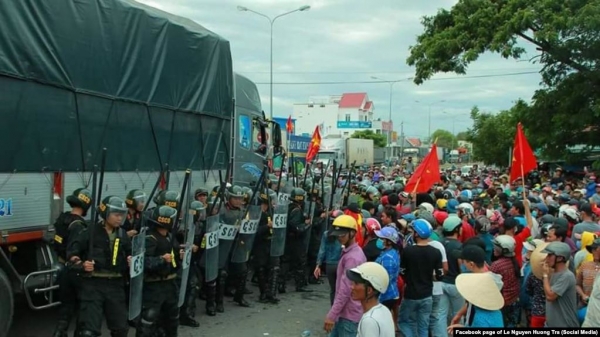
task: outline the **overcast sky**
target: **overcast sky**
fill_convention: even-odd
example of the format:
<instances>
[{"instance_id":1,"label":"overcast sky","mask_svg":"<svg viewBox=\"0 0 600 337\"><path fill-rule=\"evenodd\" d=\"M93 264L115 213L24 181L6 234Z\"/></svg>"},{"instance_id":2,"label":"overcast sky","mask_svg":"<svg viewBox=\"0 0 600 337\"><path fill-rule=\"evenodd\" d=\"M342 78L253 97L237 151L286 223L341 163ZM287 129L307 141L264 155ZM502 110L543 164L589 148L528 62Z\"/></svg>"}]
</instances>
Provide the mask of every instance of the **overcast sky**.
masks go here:
<instances>
[{"instance_id":1,"label":"overcast sky","mask_svg":"<svg viewBox=\"0 0 600 337\"><path fill-rule=\"evenodd\" d=\"M269 113L269 21L253 13L238 11L236 7L240 5L272 17L305 5L311 5L311 10L291 14L277 19L274 26L274 116L288 117L292 112L292 104L306 102L309 96L341 94L347 92L367 92L375 107L375 116L387 120L389 113L389 83L351 83L373 81L372 76L387 80L406 80L393 86L392 118L396 130L400 132L400 122L404 122L404 132L407 137L427 137L429 104L433 102L431 131L441 128L457 132L466 130L471 124L468 111L475 105L486 111L494 112L511 107L519 97L529 101L541 79L538 74L503 76L498 75L538 71L540 66L525 61L505 60L495 54L485 54L469 68L466 78L451 74L440 74L419 87L407 79L415 74L413 69L405 64L409 46L414 44L417 36L422 30L420 20L423 15L434 15L439 8L449 9L457 0L429 0L425 1L401 0L137 0L144 3L174 14L189 18L229 40L232 48L234 69L259 84L264 112ZM535 50L524 43L531 54L527 58L535 56ZM346 82L341 84L314 84L324 82ZM283 83L313 83L309 84L287 84Z\"/></svg>"}]
</instances>

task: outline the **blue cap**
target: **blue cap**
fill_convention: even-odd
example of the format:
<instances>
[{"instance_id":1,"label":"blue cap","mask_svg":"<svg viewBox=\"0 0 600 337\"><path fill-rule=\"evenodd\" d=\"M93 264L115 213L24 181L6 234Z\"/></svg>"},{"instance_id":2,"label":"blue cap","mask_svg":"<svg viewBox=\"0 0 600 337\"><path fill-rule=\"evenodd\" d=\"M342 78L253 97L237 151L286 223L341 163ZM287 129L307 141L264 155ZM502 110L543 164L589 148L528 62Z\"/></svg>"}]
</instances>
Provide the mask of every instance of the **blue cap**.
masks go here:
<instances>
[{"instance_id":1,"label":"blue cap","mask_svg":"<svg viewBox=\"0 0 600 337\"><path fill-rule=\"evenodd\" d=\"M423 239L427 239L431 236L432 232L432 228L428 221L427 221L423 219L417 219L411 223L411 226L419 237Z\"/></svg>"},{"instance_id":2,"label":"blue cap","mask_svg":"<svg viewBox=\"0 0 600 337\"><path fill-rule=\"evenodd\" d=\"M455 213L457 212L457 208L459 204L457 200L455 199L450 199L446 205L446 209L448 213Z\"/></svg>"}]
</instances>

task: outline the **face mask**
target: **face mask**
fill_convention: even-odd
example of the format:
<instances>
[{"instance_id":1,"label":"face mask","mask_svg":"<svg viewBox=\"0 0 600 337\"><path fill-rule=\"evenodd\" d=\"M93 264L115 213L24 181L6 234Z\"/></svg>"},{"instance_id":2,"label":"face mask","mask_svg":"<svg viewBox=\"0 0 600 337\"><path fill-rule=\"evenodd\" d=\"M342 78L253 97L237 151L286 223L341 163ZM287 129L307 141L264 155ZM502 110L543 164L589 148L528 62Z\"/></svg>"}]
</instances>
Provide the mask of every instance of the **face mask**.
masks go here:
<instances>
[{"instance_id":1,"label":"face mask","mask_svg":"<svg viewBox=\"0 0 600 337\"><path fill-rule=\"evenodd\" d=\"M384 247L384 243L382 239L377 239L376 244L377 248L381 250L382 250L386 247Z\"/></svg>"},{"instance_id":2,"label":"face mask","mask_svg":"<svg viewBox=\"0 0 600 337\"><path fill-rule=\"evenodd\" d=\"M533 218L536 218L538 214L537 211L532 211L531 214Z\"/></svg>"},{"instance_id":3,"label":"face mask","mask_svg":"<svg viewBox=\"0 0 600 337\"><path fill-rule=\"evenodd\" d=\"M581 241L577 241L576 244L577 249L580 250L582 245Z\"/></svg>"},{"instance_id":4,"label":"face mask","mask_svg":"<svg viewBox=\"0 0 600 337\"><path fill-rule=\"evenodd\" d=\"M467 265L461 264L461 273L471 273L471 271L465 266Z\"/></svg>"}]
</instances>

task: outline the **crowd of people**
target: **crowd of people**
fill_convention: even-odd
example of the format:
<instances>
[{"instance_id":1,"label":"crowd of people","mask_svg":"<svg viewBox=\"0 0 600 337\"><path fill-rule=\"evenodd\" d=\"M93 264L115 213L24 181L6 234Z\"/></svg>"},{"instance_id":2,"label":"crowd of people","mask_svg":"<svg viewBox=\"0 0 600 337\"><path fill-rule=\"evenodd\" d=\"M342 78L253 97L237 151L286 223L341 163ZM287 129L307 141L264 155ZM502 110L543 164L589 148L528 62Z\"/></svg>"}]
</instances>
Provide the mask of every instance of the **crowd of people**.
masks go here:
<instances>
[{"instance_id":1,"label":"crowd of people","mask_svg":"<svg viewBox=\"0 0 600 337\"><path fill-rule=\"evenodd\" d=\"M357 172L355 177L340 177L340 185L350 178L351 201L342 212L357 219L355 239L358 247L362 248L364 260L382 265L389 276L388 287L378 293L380 303L392 313L395 330L405 336L447 336L457 327L499 328L504 327L523 327L532 328L553 327L568 328L600 326L600 287L594 287L600 261L600 225L597 218L600 214L597 202L600 195L600 184L592 172L580 178L565 177L560 166L551 176L546 172L531 172L525 179L509 182L508 174L492 169L480 169L476 164L467 175L456 170L449 169L441 172L441 180L426 193L415 194L404 190L404 184L411 176L399 166L388 170L377 168ZM355 294L356 280L338 271L333 305L325 322L325 329L334 336L365 336L365 331L358 331L360 318L360 303L345 301L350 287ZM340 256L352 253L334 225L326 235L337 236L344 248ZM325 260L336 261L337 251L321 245ZM353 258L354 265L340 262L337 268L350 269L362 260ZM356 306L355 310L340 309L340 303ZM371 331L369 336L378 336Z\"/></svg>"},{"instance_id":2,"label":"crowd of people","mask_svg":"<svg viewBox=\"0 0 600 337\"><path fill-rule=\"evenodd\" d=\"M146 210L147 196L143 191L133 190L123 199L112 195L102 200L98 209L100 221L91 227L84 218L94 201L89 190L79 189L66 199L72 208L56 220L55 249L65 270L58 275L62 305L54 337L66 337L71 321L77 321L76 336L99 336L104 317L113 336L126 336L129 326L135 327L137 336L176 336L179 324L197 328L196 301L203 299L208 317L224 312L223 296L232 296L236 304L249 308L247 280L259 285L259 302L276 305L292 279L297 292L311 292L310 285L328 279L331 306L324 320L324 328L331 337L362 336L449 336L455 327L600 327L600 290L596 276L600 262L599 222L600 184L591 172L579 179L564 176L560 167L550 176L542 172L531 172L524 181L511 181L502 171L474 166L468 174L454 169L441 171L440 180L426 193L413 193L404 188L415 166L376 167L326 174L322 166L307 178L271 176L254 189L231 186L196 190L190 205L195 229L191 245L186 246L185 226L173 227L184 219L177 212L182 197L178 191L161 190L153 199L154 207ZM130 268L135 250L131 244L142 233L146 248L142 271L144 288L140 299L136 297ZM192 251L190 273L181 274L187 247ZM241 228L243 219L256 221L257 227ZM211 217L217 217L218 235L211 228ZM141 307L136 317L130 317L137 301Z\"/></svg>"}]
</instances>

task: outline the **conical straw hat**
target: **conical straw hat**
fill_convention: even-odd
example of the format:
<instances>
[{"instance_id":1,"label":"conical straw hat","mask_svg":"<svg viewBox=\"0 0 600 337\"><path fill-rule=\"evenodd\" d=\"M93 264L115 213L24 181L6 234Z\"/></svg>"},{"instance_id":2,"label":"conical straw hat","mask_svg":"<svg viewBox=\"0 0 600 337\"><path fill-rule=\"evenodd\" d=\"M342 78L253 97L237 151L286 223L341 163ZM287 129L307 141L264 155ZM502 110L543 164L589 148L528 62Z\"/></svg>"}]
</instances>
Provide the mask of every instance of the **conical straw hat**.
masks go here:
<instances>
[{"instance_id":1,"label":"conical straw hat","mask_svg":"<svg viewBox=\"0 0 600 337\"><path fill-rule=\"evenodd\" d=\"M455 282L458 291L465 300L477 307L487 310L500 310L504 305L504 299L495 281L490 273L466 273L458 275Z\"/></svg>"}]
</instances>

